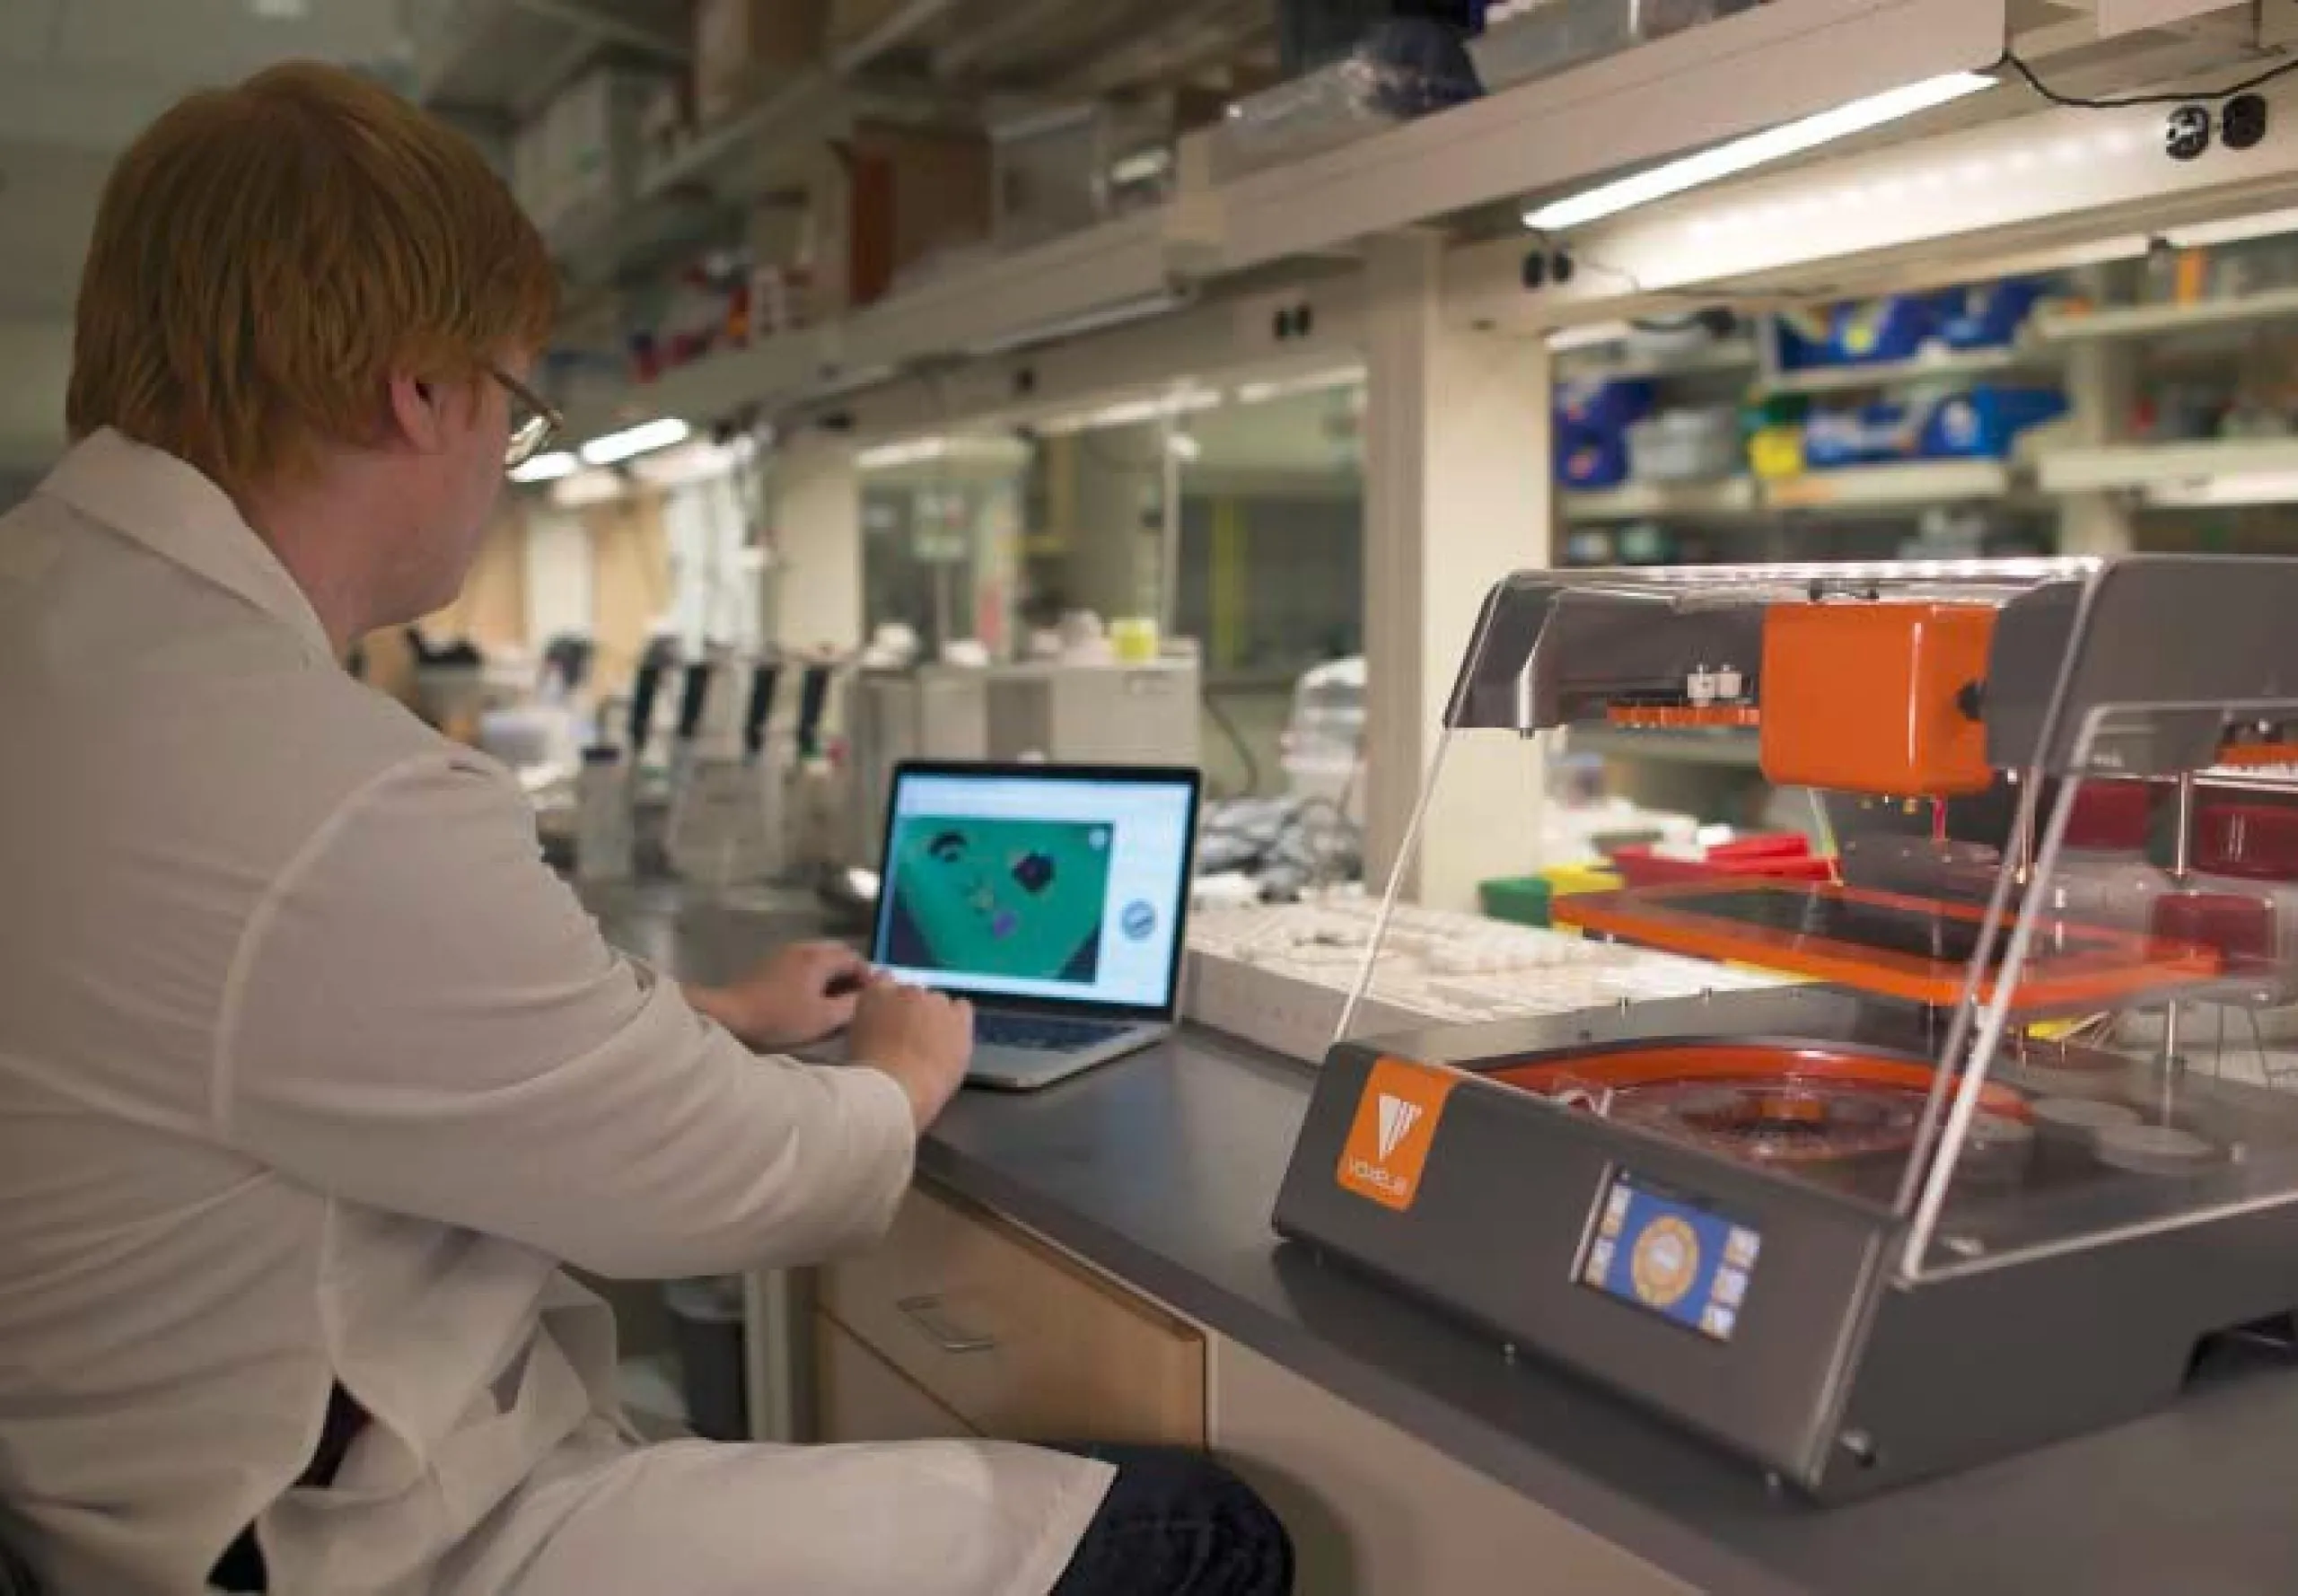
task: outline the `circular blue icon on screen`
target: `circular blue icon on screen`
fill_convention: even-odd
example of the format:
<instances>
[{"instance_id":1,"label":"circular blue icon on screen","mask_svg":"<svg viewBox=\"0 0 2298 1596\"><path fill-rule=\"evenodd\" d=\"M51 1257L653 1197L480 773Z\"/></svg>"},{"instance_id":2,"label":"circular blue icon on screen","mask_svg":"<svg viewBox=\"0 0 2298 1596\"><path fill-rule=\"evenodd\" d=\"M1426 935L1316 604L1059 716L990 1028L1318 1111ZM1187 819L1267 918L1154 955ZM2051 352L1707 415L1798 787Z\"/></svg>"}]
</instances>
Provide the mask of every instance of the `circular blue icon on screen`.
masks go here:
<instances>
[{"instance_id":1,"label":"circular blue icon on screen","mask_svg":"<svg viewBox=\"0 0 2298 1596\"><path fill-rule=\"evenodd\" d=\"M1137 900L1125 907L1120 918L1120 929L1128 939L1137 942L1145 941L1157 928L1158 916L1153 906L1145 901Z\"/></svg>"}]
</instances>

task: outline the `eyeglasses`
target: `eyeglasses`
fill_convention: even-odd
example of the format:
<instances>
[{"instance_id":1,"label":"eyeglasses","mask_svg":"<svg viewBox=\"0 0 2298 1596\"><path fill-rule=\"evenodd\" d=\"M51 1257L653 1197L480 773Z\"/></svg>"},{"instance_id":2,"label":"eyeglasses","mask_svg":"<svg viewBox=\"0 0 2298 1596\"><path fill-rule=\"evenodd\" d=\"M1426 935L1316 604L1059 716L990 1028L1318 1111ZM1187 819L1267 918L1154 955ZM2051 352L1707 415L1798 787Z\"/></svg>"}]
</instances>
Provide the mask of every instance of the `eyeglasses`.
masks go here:
<instances>
[{"instance_id":1,"label":"eyeglasses","mask_svg":"<svg viewBox=\"0 0 2298 1596\"><path fill-rule=\"evenodd\" d=\"M498 367L488 366L488 372L511 397L511 418L504 456L505 469L514 469L538 456L565 428L565 416L540 398L531 388Z\"/></svg>"}]
</instances>

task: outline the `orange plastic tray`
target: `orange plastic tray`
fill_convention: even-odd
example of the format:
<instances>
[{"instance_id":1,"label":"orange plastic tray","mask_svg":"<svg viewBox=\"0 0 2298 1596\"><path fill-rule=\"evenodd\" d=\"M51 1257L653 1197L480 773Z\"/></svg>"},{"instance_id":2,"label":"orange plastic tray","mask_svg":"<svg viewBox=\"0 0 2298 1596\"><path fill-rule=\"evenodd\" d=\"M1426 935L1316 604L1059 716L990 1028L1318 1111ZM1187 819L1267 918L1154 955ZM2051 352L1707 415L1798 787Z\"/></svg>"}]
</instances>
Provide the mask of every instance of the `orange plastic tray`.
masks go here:
<instances>
[{"instance_id":1,"label":"orange plastic tray","mask_svg":"<svg viewBox=\"0 0 2298 1596\"><path fill-rule=\"evenodd\" d=\"M1985 913L1978 907L1830 884L1741 880L1579 895L1557 899L1550 910L1554 922L1671 951L1803 976L1932 1005L1959 1003L1968 975L1968 957L1928 957L1895 947L1728 917L1723 905L1752 893L1781 893L1778 918L1796 916L1824 925L1834 903L1905 918L1904 930L1937 931L1942 941L1975 940ZM2031 948L2012 1005L2015 1013L2085 1004L2112 1008L2133 1003L2160 989L2207 979L2219 972L2221 958L2209 949L2103 926L2063 923L2058 944ZM1982 983L1981 993L1991 1000L1995 981L1991 971ZM1997 946L2008 945L2008 925Z\"/></svg>"},{"instance_id":2,"label":"orange plastic tray","mask_svg":"<svg viewBox=\"0 0 2298 1596\"><path fill-rule=\"evenodd\" d=\"M1643 1046L1490 1071L1491 1078L1524 1089L1541 1092L1581 1083L1617 1088L1689 1082L1847 1084L1928 1093L1936 1082L1936 1071L1925 1065L1827 1048L1752 1043ZM2025 1098L2011 1089L1991 1082L1982 1089L1982 1108L2022 1121L2030 1117Z\"/></svg>"}]
</instances>

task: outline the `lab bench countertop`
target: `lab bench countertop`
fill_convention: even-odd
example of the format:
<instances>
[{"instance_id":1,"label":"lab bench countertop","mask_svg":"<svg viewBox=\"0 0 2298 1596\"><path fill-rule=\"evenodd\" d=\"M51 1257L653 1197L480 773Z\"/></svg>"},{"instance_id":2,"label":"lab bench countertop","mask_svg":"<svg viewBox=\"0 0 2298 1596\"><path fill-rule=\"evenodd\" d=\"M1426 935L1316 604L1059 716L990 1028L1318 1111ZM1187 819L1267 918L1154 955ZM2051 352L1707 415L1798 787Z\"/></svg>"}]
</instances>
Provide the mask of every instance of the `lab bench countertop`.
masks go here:
<instances>
[{"instance_id":1,"label":"lab bench countertop","mask_svg":"<svg viewBox=\"0 0 2298 1596\"><path fill-rule=\"evenodd\" d=\"M1511 1364L1493 1338L1275 1236L1268 1221L1314 1079L1313 1070L1191 1030L1162 1047L1030 1095L963 1092L920 1144L917 1165L925 1176L998 1211L1190 1317L1696 1587L1726 1596L2067 1592L2088 1596L2287 1596L2297 1590L2298 1370L2256 1371L2198 1390L2149 1418L1855 1504L1822 1509L1767 1486L1759 1471L1530 1355ZM762 913L681 909L673 894L619 894L598 904L610 937L676 974L716 979L767 944L813 927L802 904Z\"/></svg>"}]
</instances>

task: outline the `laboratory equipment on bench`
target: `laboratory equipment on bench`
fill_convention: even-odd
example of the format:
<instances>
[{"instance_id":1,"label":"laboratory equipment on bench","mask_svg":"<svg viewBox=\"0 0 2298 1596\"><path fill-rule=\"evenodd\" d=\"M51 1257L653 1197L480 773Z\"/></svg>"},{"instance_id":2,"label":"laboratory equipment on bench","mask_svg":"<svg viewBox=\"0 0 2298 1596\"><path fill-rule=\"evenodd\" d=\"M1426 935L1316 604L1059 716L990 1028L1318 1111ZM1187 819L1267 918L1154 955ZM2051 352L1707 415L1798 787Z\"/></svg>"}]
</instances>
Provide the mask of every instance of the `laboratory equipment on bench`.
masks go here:
<instances>
[{"instance_id":1,"label":"laboratory equipment on bench","mask_svg":"<svg viewBox=\"0 0 2298 1596\"><path fill-rule=\"evenodd\" d=\"M847 758L853 790L852 820L843 853L851 863L874 870L884 835L886 809L895 769L906 760L987 760L989 754L987 671L981 668L946 664L892 670L861 670L848 679L846 692Z\"/></svg>"},{"instance_id":2,"label":"laboratory equipment on bench","mask_svg":"<svg viewBox=\"0 0 2298 1596\"><path fill-rule=\"evenodd\" d=\"M993 668L988 673L987 732L990 759L1196 767L1201 765L1200 669L1194 656L1177 654L1145 662L1025 662Z\"/></svg>"},{"instance_id":3,"label":"laboratory equipment on bench","mask_svg":"<svg viewBox=\"0 0 2298 1596\"><path fill-rule=\"evenodd\" d=\"M1558 898L1554 918L1614 943L1803 980L1373 1037L1346 1022L1319 1077L1273 1216L1280 1232L1477 1324L1512 1355L1548 1359L1822 1503L1853 1498L2135 1417L2175 1400L2197 1367L2298 1337L2298 1100L2264 1083L2298 983L2288 884L2298 876L2298 561L2170 555L2099 561L1520 574L1490 592L1455 684L1432 783L1454 737L1605 723L1650 728L1752 727L1770 781L1824 791L1839 846L1831 879L1729 873Z\"/></svg>"},{"instance_id":4,"label":"laboratory equipment on bench","mask_svg":"<svg viewBox=\"0 0 2298 1596\"><path fill-rule=\"evenodd\" d=\"M893 772L906 759L1197 767L1200 763L1198 668L1193 658L1169 658L1144 663L1060 661L992 665L935 663L909 669L855 671L847 677L846 817L841 855L851 866L875 868Z\"/></svg>"},{"instance_id":5,"label":"laboratory equipment on bench","mask_svg":"<svg viewBox=\"0 0 2298 1596\"><path fill-rule=\"evenodd\" d=\"M619 744L613 741L612 702L601 705L599 735L583 751L575 781L574 875L593 884L625 881L652 866L660 847L671 794L649 766L666 686L679 676L673 648L659 642L644 651L634 672Z\"/></svg>"},{"instance_id":6,"label":"laboratory equipment on bench","mask_svg":"<svg viewBox=\"0 0 2298 1596\"><path fill-rule=\"evenodd\" d=\"M1358 1029L1367 1035L1540 1013L1554 1014L1715 990L1774 987L1781 978L1750 970L1723 969L1697 960L1505 923L1478 915L1417 907L1399 907L1390 918L1380 960L1358 1014ZM1183 1009L1188 1019L1304 1062L1320 1064L1381 924L1378 901L1339 889L1295 904L1202 909L1191 918Z\"/></svg>"},{"instance_id":7,"label":"laboratory equipment on bench","mask_svg":"<svg viewBox=\"0 0 2298 1596\"><path fill-rule=\"evenodd\" d=\"M787 791L794 761L795 739L783 740L776 712L785 671L779 658L727 653L689 666L678 728L684 758L674 772L672 804L666 846L671 869L682 879L720 887L775 879L783 873L788 855Z\"/></svg>"}]
</instances>

